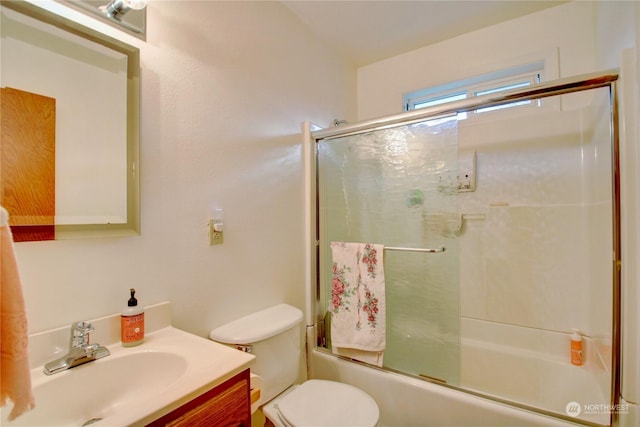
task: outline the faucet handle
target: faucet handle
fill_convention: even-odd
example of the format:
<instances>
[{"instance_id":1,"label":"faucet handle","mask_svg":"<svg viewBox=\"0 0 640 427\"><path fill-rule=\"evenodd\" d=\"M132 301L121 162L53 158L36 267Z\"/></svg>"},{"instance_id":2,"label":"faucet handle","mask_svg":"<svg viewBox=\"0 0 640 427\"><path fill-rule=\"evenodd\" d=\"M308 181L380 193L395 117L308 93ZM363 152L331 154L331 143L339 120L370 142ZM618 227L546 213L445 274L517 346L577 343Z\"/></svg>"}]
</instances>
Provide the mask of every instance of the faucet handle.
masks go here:
<instances>
[{"instance_id":1,"label":"faucet handle","mask_svg":"<svg viewBox=\"0 0 640 427\"><path fill-rule=\"evenodd\" d=\"M90 322L85 321L81 321L79 322L74 322L71 326L73 332L77 331L84 334L88 333L94 330L94 328Z\"/></svg>"},{"instance_id":2,"label":"faucet handle","mask_svg":"<svg viewBox=\"0 0 640 427\"><path fill-rule=\"evenodd\" d=\"M89 344L89 333L94 330L93 325L89 322L81 321L79 322L74 322L71 326L70 347L81 347L85 346Z\"/></svg>"}]
</instances>

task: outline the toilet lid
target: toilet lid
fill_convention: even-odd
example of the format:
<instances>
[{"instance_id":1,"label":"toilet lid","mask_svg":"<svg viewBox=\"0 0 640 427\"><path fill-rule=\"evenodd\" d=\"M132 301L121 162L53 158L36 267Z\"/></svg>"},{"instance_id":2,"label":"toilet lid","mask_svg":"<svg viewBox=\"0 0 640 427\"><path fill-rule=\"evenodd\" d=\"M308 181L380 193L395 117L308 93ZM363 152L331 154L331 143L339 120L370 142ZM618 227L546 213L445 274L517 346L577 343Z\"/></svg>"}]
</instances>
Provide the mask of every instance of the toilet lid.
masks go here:
<instances>
[{"instance_id":1,"label":"toilet lid","mask_svg":"<svg viewBox=\"0 0 640 427\"><path fill-rule=\"evenodd\" d=\"M366 392L347 384L332 381L320 380L308 380L284 397L277 403L277 407L283 419L290 425L298 427L325 427L330 426L373 427L377 425L379 418L379 410L375 401Z\"/></svg>"}]
</instances>

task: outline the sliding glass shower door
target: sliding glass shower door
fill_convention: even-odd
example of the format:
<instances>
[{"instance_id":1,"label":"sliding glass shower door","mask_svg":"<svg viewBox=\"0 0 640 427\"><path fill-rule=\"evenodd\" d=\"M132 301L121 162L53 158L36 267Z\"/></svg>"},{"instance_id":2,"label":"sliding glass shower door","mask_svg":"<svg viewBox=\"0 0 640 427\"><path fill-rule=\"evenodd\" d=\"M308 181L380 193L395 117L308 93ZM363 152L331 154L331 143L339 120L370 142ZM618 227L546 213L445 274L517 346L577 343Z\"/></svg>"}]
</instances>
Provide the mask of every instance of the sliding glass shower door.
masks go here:
<instances>
[{"instance_id":1,"label":"sliding glass shower door","mask_svg":"<svg viewBox=\"0 0 640 427\"><path fill-rule=\"evenodd\" d=\"M407 117L408 124L395 117L382 129L383 120L355 124L342 131L326 131L317 138L317 214L319 308L326 316L319 343L340 356L340 346L332 344L332 332L342 335L341 328L331 329L337 285L331 242L382 244L386 303L386 344L381 364L384 369L443 383L453 388L587 425L611 425L626 407L620 404L620 241L619 153L616 120L614 75L570 79L546 85L548 93L533 93L527 105L488 111L493 99L454 110L468 113L464 120L433 118L428 115ZM576 334L580 335L581 349L575 349Z\"/></svg>"},{"instance_id":2,"label":"sliding glass shower door","mask_svg":"<svg viewBox=\"0 0 640 427\"><path fill-rule=\"evenodd\" d=\"M449 119L428 121L373 131L367 133L318 141L318 159L320 238L320 277L325 291L324 310L330 316L332 265L331 242L384 244L383 258L386 300L386 348L384 352L384 368L454 384L458 384L460 367L460 332L457 235L462 224L458 206L458 170L457 122L455 116ZM327 320L327 347L331 348L330 322Z\"/></svg>"}]
</instances>

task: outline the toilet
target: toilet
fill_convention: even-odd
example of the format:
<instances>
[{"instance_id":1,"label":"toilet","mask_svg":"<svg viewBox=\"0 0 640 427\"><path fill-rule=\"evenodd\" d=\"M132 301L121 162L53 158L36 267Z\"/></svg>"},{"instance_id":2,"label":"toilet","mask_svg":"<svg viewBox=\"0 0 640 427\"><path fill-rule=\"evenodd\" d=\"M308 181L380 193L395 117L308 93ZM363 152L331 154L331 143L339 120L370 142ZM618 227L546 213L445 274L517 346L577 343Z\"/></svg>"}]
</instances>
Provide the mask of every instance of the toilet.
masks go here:
<instances>
[{"instance_id":1,"label":"toilet","mask_svg":"<svg viewBox=\"0 0 640 427\"><path fill-rule=\"evenodd\" d=\"M209 337L213 340L246 351L250 351L257 358L250 371L261 385L261 396L259 402L251 407L253 412L260 404L266 418L277 427L325 427L329 426L374 427L379 424L379 409L374 399L362 390L350 385L333 381L311 379L299 385L294 384L298 376L300 365L302 312L295 307L285 304L280 304L236 320L212 330Z\"/></svg>"}]
</instances>

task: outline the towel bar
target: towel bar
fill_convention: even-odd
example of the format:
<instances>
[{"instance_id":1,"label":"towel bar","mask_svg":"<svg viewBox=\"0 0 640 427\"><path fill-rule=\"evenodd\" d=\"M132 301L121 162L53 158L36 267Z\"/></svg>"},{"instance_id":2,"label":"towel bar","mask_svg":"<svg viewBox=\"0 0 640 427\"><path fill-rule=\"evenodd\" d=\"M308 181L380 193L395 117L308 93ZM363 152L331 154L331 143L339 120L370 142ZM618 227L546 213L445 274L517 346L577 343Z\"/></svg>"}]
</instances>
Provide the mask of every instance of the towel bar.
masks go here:
<instances>
[{"instance_id":1,"label":"towel bar","mask_svg":"<svg viewBox=\"0 0 640 427\"><path fill-rule=\"evenodd\" d=\"M395 247L391 247L385 246L384 248L385 250L404 251L417 252L438 253L444 252L446 251L446 247L434 248L415 248Z\"/></svg>"}]
</instances>

